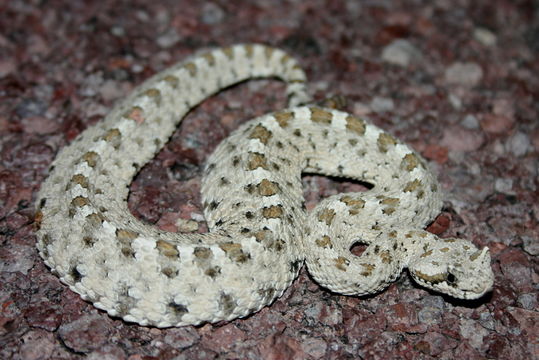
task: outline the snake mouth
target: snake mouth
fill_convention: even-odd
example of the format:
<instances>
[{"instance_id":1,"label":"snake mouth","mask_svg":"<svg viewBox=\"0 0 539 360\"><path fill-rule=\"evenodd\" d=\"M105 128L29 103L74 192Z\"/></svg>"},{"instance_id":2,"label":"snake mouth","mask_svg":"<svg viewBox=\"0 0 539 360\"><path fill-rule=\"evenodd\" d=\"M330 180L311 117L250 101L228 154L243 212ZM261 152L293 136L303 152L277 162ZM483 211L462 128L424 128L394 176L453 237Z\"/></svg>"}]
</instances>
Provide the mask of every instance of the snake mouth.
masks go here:
<instances>
[{"instance_id":1,"label":"snake mouth","mask_svg":"<svg viewBox=\"0 0 539 360\"><path fill-rule=\"evenodd\" d=\"M476 284L472 288L468 289L462 289L463 293L464 291L466 295L466 299L476 299L480 298L492 290L494 282L493 278L491 277L487 283L483 284Z\"/></svg>"},{"instance_id":2,"label":"snake mouth","mask_svg":"<svg viewBox=\"0 0 539 360\"><path fill-rule=\"evenodd\" d=\"M420 271L416 270L414 271L410 271L413 279L420 285L429 289L461 299L468 300L474 300L482 297L492 289L493 282L492 278L486 284L480 284L476 282L472 283L466 283L466 281L460 281L456 275L449 271L448 272L431 275L424 274Z\"/></svg>"}]
</instances>

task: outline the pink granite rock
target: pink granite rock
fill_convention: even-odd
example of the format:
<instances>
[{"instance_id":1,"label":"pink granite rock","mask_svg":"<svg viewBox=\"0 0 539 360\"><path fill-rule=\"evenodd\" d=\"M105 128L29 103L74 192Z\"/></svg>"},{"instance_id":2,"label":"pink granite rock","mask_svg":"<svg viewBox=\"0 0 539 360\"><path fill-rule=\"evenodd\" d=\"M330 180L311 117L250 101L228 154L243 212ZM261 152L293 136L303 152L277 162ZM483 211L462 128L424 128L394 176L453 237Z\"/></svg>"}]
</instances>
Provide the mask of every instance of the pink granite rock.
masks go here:
<instances>
[{"instance_id":1,"label":"pink granite rock","mask_svg":"<svg viewBox=\"0 0 539 360\"><path fill-rule=\"evenodd\" d=\"M538 23L530 1L481 0L460 2L457 8L450 1L422 2L406 0L385 3L353 1L201 2L36 1L10 0L3 3L0 13L0 241L0 359L211 359L215 358L322 359L530 359L539 357L537 323L539 272L537 245L539 237L539 185L538 180L539 132ZM358 298L335 295L315 284L303 268L299 278L274 304L245 319L226 324L170 329L145 328L111 318L82 300L51 274L37 254L32 224L36 194L56 153L86 128L102 119L113 104L141 81L199 49L245 41L270 43L288 50L308 72L312 94L319 101L336 94L347 98L345 109L366 117L420 151L431 164L447 194L444 211L427 229L444 237L455 236L469 239L477 245L490 247L496 281L492 294L473 302L453 300L421 289L404 273L397 282L376 296ZM200 176L205 159L222 139L249 118L285 107L284 84L269 79L238 85L206 101L191 112L159 155L141 170L131 187L129 205L133 215L167 230L206 231L200 205ZM341 192L369 190L364 184L305 173L303 180L307 209L312 209L322 198Z\"/></svg>"}]
</instances>

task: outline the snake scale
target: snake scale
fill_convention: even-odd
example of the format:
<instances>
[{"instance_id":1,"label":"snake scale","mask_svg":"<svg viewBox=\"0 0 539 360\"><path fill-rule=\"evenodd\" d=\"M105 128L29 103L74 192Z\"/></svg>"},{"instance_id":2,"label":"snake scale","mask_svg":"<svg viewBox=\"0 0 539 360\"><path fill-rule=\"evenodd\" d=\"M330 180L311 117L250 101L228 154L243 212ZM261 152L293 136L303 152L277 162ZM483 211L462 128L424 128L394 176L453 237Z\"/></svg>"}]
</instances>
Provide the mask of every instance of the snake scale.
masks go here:
<instances>
[{"instance_id":1,"label":"snake scale","mask_svg":"<svg viewBox=\"0 0 539 360\"><path fill-rule=\"evenodd\" d=\"M307 105L306 76L295 60L280 49L251 43L223 48L195 55L147 80L116 106L105 119L81 133L79 137L60 151L38 195L36 217L39 253L47 265L75 292L112 316L143 325L166 327L229 320L254 313L280 296L296 277L304 262L312 276L320 285L335 292L348 295L373 294L388 286L406 267L417 284L457 298L476 299L492 288L493 279L488 248L478 250L471 242L459 239L441 239L422 229L441 211L441 188L421 157L394 137L360 118L337 110ZM204 214L210 230L207 234L164 232L135 218L127 208L129 185L140 168L160 150L189 110L209 96L225 88L249 78L276 77L286 82L290 108L259 117L242 125L220 144L207 161L202 184ZM349 178L374 184L367 192L339 194L325 199L309 212L305 210L301 181L302 172ZM367 249L358 257L350 252L351 246L358 242L365 244Z\"/></svg>"}]
</instances>

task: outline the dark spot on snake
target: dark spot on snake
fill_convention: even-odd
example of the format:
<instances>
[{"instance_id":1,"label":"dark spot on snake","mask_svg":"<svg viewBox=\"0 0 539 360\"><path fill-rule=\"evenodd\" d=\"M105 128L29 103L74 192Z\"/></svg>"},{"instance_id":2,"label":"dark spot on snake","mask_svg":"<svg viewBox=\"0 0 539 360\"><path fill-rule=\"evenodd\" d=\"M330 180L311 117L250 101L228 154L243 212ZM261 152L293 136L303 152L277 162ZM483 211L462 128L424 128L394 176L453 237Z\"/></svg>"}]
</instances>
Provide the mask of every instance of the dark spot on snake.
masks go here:
<instances>
[{"instance_id":1,"label":"dark spot on snake","mask_svg":"<svg viewBox=\"0 0 539 360\"><path fill-rule=\"evenodd\" d=\"M245 213L245 217L248 219L252 219L254 216L252 212L249 211Z\"/></svg>"},{"instance_id":2,"label":"dark spot on snake","mask_svg":"<svg viewBox=\"0 0 539 360\"><path fill-rule=\"evenodd\" d=\"M292 215L290 214L287 215L287 220L290 225L294 225L294 220Z\"/></svg>"},{"instance_id":3,"label":"dark spot on snake","mask_svg":"<svg viewBox=\"0 0 539 360\"><path fill-rule=\"evenodd\" d=\"M289 165L291 164L291 162L288 158L284 157L279 157L279 160L283 163Z\"/></svg>"},{"instance_id":4,"label":"dark spot on snake","mask_svg":"<svg viewBox=\"0 0 539 360\"><path fill-rule=\"evenodd\" d=\"M295 151L299 153L301 152L298 146L290 142L289 143L289 144Z\"/></svg>"},{"instance_id":5,"label":"dark spot on snake","mask_svg":"<svg viewBox=\"0 0 539 360\"><path fill-rule=\"evenodd\" d=\"M46 245L48 245L52 243L53 242L51 238L48 234L44 234L42 238L42 242Z\"/></svg>"},{"instance_id":6,"label":"dark spot on snake","mask_svg":"<svg viewBox=\"0 0 539 360\"><path fill-rule=\"evenodd\" d=\"M276 291L276 289L272 287L265 289L259 289L258 292L259 295L264 298L264 301L269 301L269 300L274 298Z\"/></svg>"},{"instance_id":7,"label":"dark spot on snake","mask_svg":"<svg viewBox=\"0 0 539 360\"><path fill-rule=\"evenodd\" d=\"M272 248L277 251L279 252L283 250L285 247L286 242L281 239L276 239L278 240L275 240L271 247Z\"/></svg>"},{"instance_id":8,"label":"dark spot on snake","mask_svg":"<svg viewBox=\"0 0 539 360\"><path fill-rule=\"evenodd\" d=\"M244 187L244 189L250 194L252 194L254 192L255 188L253 184L249 184Z\"/></svg>"},{"instance_id":9,"label":"dark spot on snake","mask_svg":"<svg viewBox=\"0 0 539 360\"><path fill-rule=\"evenodd\" d=\"M215 201L212 201L208 206L208 207L210 210L214 210L218 207L219 203Z\"/></svg>"},{"instance_id":10,"label":"dark spot on snake","mask_svg":"<svg viewBox=\"0 0 539 360\"><path fill-rule=\"evenodd\" d=\"M95 243L97 240L94 238L89 236L85 236L84 238L83 236L83 242L86 247L92 247Z\"/></svg>"},{"instance_id":11,"label":"dark spot on snake","mask_svg":"<svg viewBox=\"0 0 539 360\"><path fill-rule=\"evenodd\" d=\"M193 254L196 258L206 260L204 259L209 259L213 254L211 250L211 249L203 247L195 247ZM203 241L198 241L201 242Z\"/></svg>"},{"instance_id":12,"label":"dark spot on snake","mask_svg":"<svg viewBox=\"0 0 539 360\"><path fill-rule=\"evenodd\" d=\"M178 304L174 302L170 302L168 305L168 307L172 309L176 315L181 316L184 314L189 312L187 307L186 306L182 304Z\"/></svg>"},{"instance_id":13,"label":"dark spot on snake","mask_svg":"<svg viewBox=\"0 0 539 360\"><path fill-rule=\"evenodd\" d=\"M121 248L121 251L122 255L128 258L135 258L135 251L131 247L125 246Z\"/></svg>"},{"instance_id":14,"label":"dark spot on snake","mask_svg":"<svg viewBox=\"0 0 539 360\"><path fill-rule=\"evenodd\" d=\"M237 305L231 295L223 293L220 298L220 306L225 315L229 315L233 312Z\"/></svg>"},{"instance_id":15,"label":"dark spot on snake","mask_svg":"<svg viewBox=\"0 0 539 360\"><path fill-rule=\"evenodd\" d=\"M218 276L221 272L221 268L218 266L213 267L209 268L203 273L213 279Z\"/></svg>"},{"instance_id":16,"label":"dark spot on snake","mask_svg":"<svg viewBox=\"0 0 539 360\"><path fill-rule=\"evenodd\" d=\"M301 260L294 260L296 261L291 261L289 264L290 268L290 272L294 274L296 274L301 266L302 262Z\"/></svg>"},{"instance_id":17,"label":"dark spot on snake","mask_svg":"<svg viewBox=\"0 0 539 360\"><path fill-rule=\"evenodd\" d=\"M75 282L79 282L82 279L83 275L78 271L76 267L74 267L70 270L70 274L73 279Z\"/></svg>"},{"instance_id":18,"label":"dark spot on snake","mask_svg":"<svg viewBox=\"0 0 539 360\"><path fill-rule=\"evenodd\" d=\"M161 271L163 274L169 278L173 278L177 276L179 272L178 269L177 269L170 267L166 267L161 270Z\"/></svg>"}]
</instances>

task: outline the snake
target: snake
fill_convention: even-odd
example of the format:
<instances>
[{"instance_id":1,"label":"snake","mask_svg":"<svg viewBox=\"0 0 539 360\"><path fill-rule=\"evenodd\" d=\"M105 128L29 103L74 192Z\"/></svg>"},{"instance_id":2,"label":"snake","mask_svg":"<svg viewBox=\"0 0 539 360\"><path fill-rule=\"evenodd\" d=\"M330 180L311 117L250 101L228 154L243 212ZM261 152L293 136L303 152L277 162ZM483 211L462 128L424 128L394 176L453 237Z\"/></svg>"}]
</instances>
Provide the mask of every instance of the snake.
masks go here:
<instances>
[{"instance_id":1,"label":"snake","mask_svg":"<svg viewBox=\"0 0 539 360\"><path fill-rule=\"evenodd\" d=\"M86 129L70 144L59 151L39 191L36 202L37 248L46 265L73 291L110 315L144 326L167 327L213 323L245 317L269 305L289 287L304 264L313 279L323 287L338 294L360 296L378 293L395 281L405 268L419 286L456 298L476 300L492 289L493 277L489 248L479 249L468 240L453 238L443 239L423 230L440 212L443 204L441 187L424 159L407 145L362 117L331 108L310 104L305 73L294 58L281 49L260 44L240 44L197 53L146 80L115 105L105 118ZM133 216L127 206L130 184L138 172L166 143L180 122L192 108L210 96L235 84L254 78L277 78L285 83L289 107L258 117L243 124L222 141L205 163L201 187L203 212L209 231L205 233L166 232ZM342 193L325 198L310 210L306 209L301 176L306 173L343 178L372 184L368 191ZM354 255L351 249L359 243L365 247L362 254Z\"/></svg>"}]
</instances>

